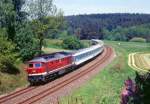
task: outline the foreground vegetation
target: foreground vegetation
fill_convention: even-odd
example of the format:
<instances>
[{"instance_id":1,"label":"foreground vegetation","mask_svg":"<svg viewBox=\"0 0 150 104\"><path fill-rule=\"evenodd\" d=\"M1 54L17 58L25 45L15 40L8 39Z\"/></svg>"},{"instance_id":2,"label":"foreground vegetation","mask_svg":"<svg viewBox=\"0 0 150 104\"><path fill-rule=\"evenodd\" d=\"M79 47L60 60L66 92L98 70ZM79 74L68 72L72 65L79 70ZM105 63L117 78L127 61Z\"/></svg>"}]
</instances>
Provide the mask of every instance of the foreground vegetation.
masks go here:
<instances>
[{"instance_id":1,"label":"foreground vegetation","mask_svg":"<svg viewBox=\"0 0 150 104\"><path fill-rule=\"evenodd\" d=\"M6 93L13 91L17 88L21 88L22 86L22 88L28 86L29 84L27 81L27 79L25 71L24 72L25 65L20 62L19 62L15 65L17 69L17 73L9 74L11 73L4 73L0 72L0 95Z\"/></svg>"},{"instance_id":2,"label":"foreground vegetation","mask_svg":"<svg viewBox=\"0 0 150 104\"><path fill-rule=\"evenodd\" d=\"M143 43L129 42L125 42L105 41L105 43L110 45L113 46L116 52L117 56L115 60L109 65L105 68L97 75L89 81L85 85L80 88L76 90L70 95L65 97L60 101L61 103L62 104L85 104L119 104L120 102L120 94L125 80L129 77L131 77L133 80L135 77L135 71L128 66L128 54L135 52L146 52L150 51L150 49L149 44Z\"/></svg>"}]
</instances>

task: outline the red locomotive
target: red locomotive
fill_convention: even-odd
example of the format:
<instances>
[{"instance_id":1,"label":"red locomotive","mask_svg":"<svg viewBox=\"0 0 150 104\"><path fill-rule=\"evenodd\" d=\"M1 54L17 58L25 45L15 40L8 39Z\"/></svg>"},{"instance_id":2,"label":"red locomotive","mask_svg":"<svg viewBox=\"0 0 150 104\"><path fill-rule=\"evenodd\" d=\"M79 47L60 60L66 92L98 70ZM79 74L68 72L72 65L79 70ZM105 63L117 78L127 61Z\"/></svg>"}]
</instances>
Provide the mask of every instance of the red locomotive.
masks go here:
<instances>
[{"instance_id":1,"label":"red locomotive","mask_svg":"<svg viewBox=\"0 0 150 104\"><path fill-rule=\"evenodd\" d=\"M72 66L72 60L71 53L63 52L56 52L58 53L49 54L34 58L33 60L29 61L28 67L26 71L27 71L28 75L28 79L31 83L41 81L45 82L49 77L55 74L59 74L63 73L63 70L61 70L69 67Z\"/></svg>"}]
</instances>

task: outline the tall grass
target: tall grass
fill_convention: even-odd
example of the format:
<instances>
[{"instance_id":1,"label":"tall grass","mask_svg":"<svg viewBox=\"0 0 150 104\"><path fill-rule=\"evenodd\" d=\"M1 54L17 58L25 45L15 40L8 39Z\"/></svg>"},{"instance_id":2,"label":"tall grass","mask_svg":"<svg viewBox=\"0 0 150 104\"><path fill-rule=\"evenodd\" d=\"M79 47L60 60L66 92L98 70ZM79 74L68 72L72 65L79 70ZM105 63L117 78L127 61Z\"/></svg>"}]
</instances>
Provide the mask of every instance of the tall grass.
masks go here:
<instances>
[{"instance_id":1,"label":"tall grass","mask_svg":"<svg viewBox=\"0 0 150 104\"><path fill-rule=\"evenodd\" d=\"M25 68L24 64L20 63L19 63L16 65L19 70L19 73L17 74L1 73L0 71L0 95L6 93L7 93L16 89L16 88L23 87L27 86L28 84L26 74L24 70L24 66Z\"/></svg>"}]
</instances>

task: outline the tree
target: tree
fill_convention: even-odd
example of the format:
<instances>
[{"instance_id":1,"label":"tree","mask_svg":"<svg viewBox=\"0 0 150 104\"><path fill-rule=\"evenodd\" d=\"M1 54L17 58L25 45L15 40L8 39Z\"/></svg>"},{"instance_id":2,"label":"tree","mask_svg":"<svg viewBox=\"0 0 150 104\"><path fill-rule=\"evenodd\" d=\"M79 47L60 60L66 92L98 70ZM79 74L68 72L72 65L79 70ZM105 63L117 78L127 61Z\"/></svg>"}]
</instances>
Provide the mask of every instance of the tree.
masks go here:
<instances>
[{"instance_id":1,"label":"tree","mask_svg":"<svg viewBox=\"0 0 150 104\"><path fill-rule=\"evenodd\" d=\"M63 47L66 49L72 49L76 50L84 47L84 46L78 38L74 36L69 36L63 39Z\"/></svg>"},{"instance_id":2,"label":"tree","mask_svg":"<svg viewBox=\"0 0 150 104\"><path fill-rule=\"evenodd\" d=\"M12 0L1 0L0 3L0 24L1 28L6 28L8 34L6 35L8 35L8 39L12 40L13 41L15 34L15 27L16 13L14 9L14 6Z\"/></svg>"},{"instance_id":3,"label":"tree","mask_svg":"<svg viewBox=\"0 0 150 104\"><path fill-rule=\"evenodd\" d=\"M29 8L28 14L29 12L29 17L33 19L32 26L33 26L33 30L35 34L39 41L39 50L41 55L42 46L44 42L43 42L46 34L49 30L49 34L51 32L57 32L57 29L61 27L62 25L62 21L64 20L60 18L64 17L62 16L62 12L58 12L58 11L55 5L53 5L53 0L31 0L28 5L28 10Z\"/></svg>"},{"instance_id":4,"label":"tree","mask_svg":"<svg viewBox=\"0 0 150 104\"><path fill-rule=\"evenodd\" d=\"M28 11L30 18L35 19L39 19L41 22L43 18L44 17L52 15L55 15L57 11L57 9L55 5L53 5L53 0L28 0L27 3L28 9L27 13Z\"/></svg>"},{"instance_id":5,"label":"tree","mask_svg":"<svg viewBox=\"0 0 150 104\"><path fill-rule=\"evenodd\" d=\"M0 71L5 72L12 73L17 72L16 68L14 67L15 59L17 55L15 52L15 45L11 42L9 42L5 36L7 32L5 30L7 29L0 29Z\"/></svg>"},{"instance_id":6,"label":"tree","mask_svg":"<svg viewBox=\"0 0 150 104\"><path fill-rule=\"evenodd\" d=\"M33 20L32 25L33 31L35 35L36 33L36 37L38 41L38 50L41 52L38 54L41 54L42 48L42 46L44 42L44 35L48 27L48 26L37 20Z\"/></svg>"},{"instance_id":7,"label":"tree","mask_svg":"<svg viewBox=\"0 0 150 104\"><path fill-rule=\"evenodd\" d=\"M15 37L15 42L17 45L16 44L16 48L19 52L19 56L20 55L23 61L26 61L31 59L40 52L37 50L38 46L38 43L36 38L33 33L31 24L32 23L29 22L25 23L19 26L21 27L17 32L16 36Z\"/></svg>"},{"instance_id":8,"label":"tree","mask_svg":"<svg viewBox=\"0 0 150 104\"><path fill-rule=\"evenodd\" d=\"M16 34L16 30L17 32L16 27L18 26L18 22L21 23L26 17L26 13L22 11L21 10L22 7L25 2L23 1L25 0L1 0L0 3L0 27L2 28L6 28L8 37L8 39L13 41Z\"/></svg>"},{"instance_id":9,"label":"tree","mask_svg":"<svg viewBox=\"0 0 150 104\"><path fill-rule=\"evenodd\" d=\"M14 9L16 13L16 21L18 22L22 22L26 19L27 13L23 11L22 10L23 5L25 4L25 0L11 0L13 1Z\"/></svg>"}]
</instances>

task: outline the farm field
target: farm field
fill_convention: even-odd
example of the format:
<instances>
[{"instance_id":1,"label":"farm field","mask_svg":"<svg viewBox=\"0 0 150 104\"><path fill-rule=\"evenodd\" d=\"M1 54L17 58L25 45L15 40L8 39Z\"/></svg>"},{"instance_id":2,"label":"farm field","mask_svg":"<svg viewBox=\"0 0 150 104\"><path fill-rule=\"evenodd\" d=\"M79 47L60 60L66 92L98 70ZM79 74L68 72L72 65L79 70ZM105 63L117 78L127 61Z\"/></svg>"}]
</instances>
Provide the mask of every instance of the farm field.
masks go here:
<instances>
[{"instance_id":1,"label":"farm field","mask_svg":"<svg viewBox=\"0 0 150 104\"><path fill-rule=\"evenodd\" d=\"M106 44L111 45L115 49L117 56L115 60L109 65L104 69L97 75L86 83L80 88L72 92L73 93L61 99L61 104L110 104L111 101L111 104L120 104L120 93L124 84L124 80L131 76L132 80L135 76L135 70L128 66L128 56L130 53L141 52L150 52L150 44L148 43L129 42L110 41L105 41Z\"/></svg>"},{"instance_id":2,"label":"farm field","mask_svg":"<svg viewBox=\"0 0 150 104\"><path fill-rule=\"evenodd\" d=\"M150 53L131 53L133 54L129 54L129 58L128 63L130 67L136 70L141 72L141 71L145 72L149 72L150 70Z\"/></svg>"}]
</instances>

